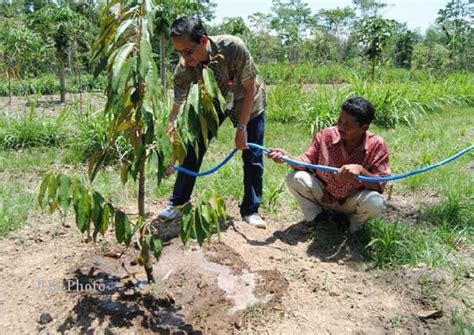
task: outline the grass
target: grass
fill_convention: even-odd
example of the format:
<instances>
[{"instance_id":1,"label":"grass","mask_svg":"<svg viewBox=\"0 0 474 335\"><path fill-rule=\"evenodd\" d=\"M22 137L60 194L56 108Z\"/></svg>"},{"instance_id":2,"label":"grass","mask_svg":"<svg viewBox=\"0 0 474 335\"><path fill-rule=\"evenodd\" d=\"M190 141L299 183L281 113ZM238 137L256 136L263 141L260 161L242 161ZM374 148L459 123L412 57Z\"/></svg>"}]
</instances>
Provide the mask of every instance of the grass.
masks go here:
<instances>
[{"instance_id":1,"label":"grass","mask_svg":"<svg viewBox=\"0 0 474 335\"><path fill-rule=\"evenodd\" d=\"M338 116L342 102L350 96L358 95L366 98L373 103L377 111L374 124L386 128L392 128L402 125L412 126L417 119L426 114L431 114L449 106L474 106L474 93L472 89L474 82L474 76L465 74L452 74L444 80L423 81L419 83L413 82L393 82L389 83L381 82L370 82L363 80L357 75L352 75L347 78L348 84L335 86L324 86L316 87L312 93L303 93L309 90L300 85L294 85L283 82L272 87L268 94L269 108L269 120L280 122L297 122L311 134L333 123Z\"/></svg>"},{"instance_id":2,"label":"grass","mask_svg":"<svg viewBox=\"0 0 474 335\"><path fill-rule=\"evenodd\" d=\"M46 74L36 78L16 79L11 80L10 88L7 81L0 82L0 96L7 96L11 95L18 96L37 94L44 95L59 94L60 90L59 78L56 75ZM66 79L66 92L71 93L77 93L81 91L99 91L104 89L106 85L106 77L100 75L98 78L94 78L92 74L84 74L80 76L68 76Z\"/></svg>"},{"instance_id":3,"label":"grass","mask_svg":"<svg viewBox=\"0 0 474 335\"><path fill-rule=\"evenodd\" d=\"M396 183L395 188L401 192L434 192L442 199L441 203L420 210L419 226L411 227L403 222L395 223L377 219L369 225L366 232L366 243L372 241L367 254L379 267L390 267L406 264L416 264L422 262L434 267L453 267L457 261L457 251L461 245L472 244L472 201L474 197L471 153L444 167ZM474 126L474 108L447 107L442 110L431 112L430 116L420 117L414 125L397 127L392 129L374 126L372 130L384 137L391 151L391 162L393 173L397 174L436 162L471 144ZM68 137L60 143L62 147L26 147L20 152L4 148L0 153L0 170L11 176L37 171L33 176L41 175L52 166L60 167L72 163L72 170L86 172L83 163L94 149L101 146L107 123L92 111L77 116L72 109L66 113L69 126ZM298 107L301 113L314 113L320 115L318 128L331 124L337 114L329 113L325 116L321 113L339 105L345 99L344 90L326 89L306 99L302 94L291 104L287 106L283 91L273 91L284 100L269 98L268 118L265 145L269 147L283 147L296 156L301 154L312 140L307 130L312 121L296 118ZM283 181L289 170L287 166L265 160L263 211L270 223L275 220L296 221L302 216L293 198L287 195ZM18 185L31 185L13 177L7 179L2 190L2 234L22 226L28 214L36 209L34 197ZM228 202L239 203L243 194L242 158L236 157L217 174L197 179L195 196L205 189L212 188L225 197ZM131 181L124 190L120 184L118 169L112 162L96 179L96 188L116 204L123 206L135 205L136 185ZM220 129L219 138L212 142L201 169L207 170L222 160L232 150L235 131L227 120ZM156 197L165 199L171 194L175 176L167 179L159 189L150 174L147 185L147 199ZM272 114L279 110L274 106L279 106L285 116L278 122ZM36 122L36 118L29 117L23 121L27 129L35 129L28 124ZM59 123L58 119L44 117L42 121Z\"/></svg>"},{"instance_id":4,"label":"grass","mask_svg":"<svg viewBox=\"0 0 474 335\"><path fill-rule=\"evenodd\" d=\"M8 232L22 228L26 223L29 213L33 212L36 208L34 201L36 199L35 190L25 190L23 183L16 181L9 181L8 183L0 184L0 236L7 234Z\"/></svg>"},{"instance_id":5,"label":"grass","mask_svg":"<svg viewBox=\"0 0 474 335\"><path fill-rule=\"evenodd\" d=\"M452 314L451 320L451 324L453 327L453 334L456 335L470 335L474 334L474 321L466 319L467 311L463 311L457 310Z\"/></svg>"},{"instance_id":6,"label":"grass","mask_svg":"<svg viewBox=\"0 0 474 335\"><path fill-rule=\"evenodd\" d=\"M62 118L60 117L54 119L41 115L35 115L34 108L33 108L28 115L21 115L17 117L6 115L0 119L0 148L7 149L21 149L26 147L43 146L56 146L64 139L65 135L62 129Z\"/></svg>"},{"instance_id":7,"label":"grass","mask_svg":"<svg viewBox=\"0 0 474 335\"><path fill-rule=\"evenodd\" d=\"M371 76L369 68L359 63L345 65L335 64L317 65L319 64L300 64L295 66L288 64L263 64L259 65L260 75L266 84L274 85L283 83L288 84L337 84L349 82L351 77L355 75L364 80L369 80ZM449 75L465 75L465 72L452 73L448 73L444 71L434 71L418 70L414 69L410 70L401 68L381 68L377 67L375 75L375 81L385 83L402 83L407 82L420 83L428 81L436 81L445 79Z\"/></svg>"}]
</instances>

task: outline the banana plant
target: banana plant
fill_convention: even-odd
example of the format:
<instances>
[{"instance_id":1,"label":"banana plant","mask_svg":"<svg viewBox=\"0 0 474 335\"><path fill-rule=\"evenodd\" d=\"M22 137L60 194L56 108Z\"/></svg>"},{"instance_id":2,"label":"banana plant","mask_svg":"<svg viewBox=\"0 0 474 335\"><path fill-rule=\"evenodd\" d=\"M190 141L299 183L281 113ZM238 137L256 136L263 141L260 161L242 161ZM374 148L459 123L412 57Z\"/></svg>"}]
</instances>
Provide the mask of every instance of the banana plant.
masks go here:
<instances>
[{"instance_id":1,"label":"banana plant","mask_svg":"<svg viewBox=\"0 0 474 335\"><path fill-rule=\"evenodd\" d=\"M123 136L132 146L131 154L121 163L121 180L124 185L131 178L138 183L138 219L132 219L93 189L93 183L107 155L107 147L94 152L89 162L88 178L72 177L57 173L48 173L42 181L38 199L41 207L48 206L51 213L59 210L64 218L72 204L76 218L76 224L82 233L93 231L94 241L100 232L103 236L109 228L114 229L117 241L129 246L135 233L140 233L136 241L141 251L138 262L144 266L148 282L154 283L152 253L158 260L162 252L163 244L156 229L151 229L145 210L145 189L146 181L145 166L147 162L157 179L158 187L175 160L182 163L189 148L199 154L199 139L203 138L207 145L209 136L216 136L219 124L218 109L223 107L225 103L211 69L204 69L202 80L191 86L189 97L178 118L177 130L170 141L166 133L166 123L169 103L161 87L156 66L153 59L150 41L152 37L154 17L158 9L152 0L111 0L102 12L100 35L95 45L95 59L98 63L96 74L104 70L110 75L106 89L107 101L104 112L109 116L110 122L107 133L107 141L111 148L119 136ZM181 236L183 243L187 243L190 237L202 244L215 231L219 232L219 223L227 218L223 200L213 192L207 191L199 198L194 211L190 204L185 205ZM222 59L218 57L214 61Z\"/></svg>"}]
</instances>

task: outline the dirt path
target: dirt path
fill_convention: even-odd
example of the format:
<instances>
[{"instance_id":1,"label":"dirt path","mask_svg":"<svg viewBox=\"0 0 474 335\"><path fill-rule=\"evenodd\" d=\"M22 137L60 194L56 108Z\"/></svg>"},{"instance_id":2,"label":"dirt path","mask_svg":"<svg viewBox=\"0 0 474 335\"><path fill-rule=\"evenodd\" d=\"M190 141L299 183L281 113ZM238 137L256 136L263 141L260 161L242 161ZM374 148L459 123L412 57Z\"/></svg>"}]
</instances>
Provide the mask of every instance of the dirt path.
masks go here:
<instances>
[{"instance_id":1,"label":"dirt path","mask_svg":"<svg viewBox=\"0 0 474 335\"><path fill-rule=\"evenodd\" d=\"M29 218L42 224L33 229L25 229L0 240L0 326L3 334L50 333L83 333L130 334L134 333L275 334L415 334L427 332L449 333L452 310L466 308L457 296L472 296L473 289L472 280L459 288L453 286L453 278L445 272L429 270L422 266L387 272L372 269L370 264L363 261L361 242L356 238L348 238L341 228L329 222L312 232L301 222L281 223L271 222L268 230L255 229L237 220L230 220L226 225L221 240L203 248L193 245L183 248L176 236L176 225L160 226L167 241L161 261L155 267L156 287L136 290L144 281L144 273L134 260L138 252L131 247L119 259L115 257L124 250L113 242L113 235L94 244L84 243L75 226L65 227L46 216ZM421 321L420 316L424 313L439 310L443 315Z\"/></svg>"}]
</instances>

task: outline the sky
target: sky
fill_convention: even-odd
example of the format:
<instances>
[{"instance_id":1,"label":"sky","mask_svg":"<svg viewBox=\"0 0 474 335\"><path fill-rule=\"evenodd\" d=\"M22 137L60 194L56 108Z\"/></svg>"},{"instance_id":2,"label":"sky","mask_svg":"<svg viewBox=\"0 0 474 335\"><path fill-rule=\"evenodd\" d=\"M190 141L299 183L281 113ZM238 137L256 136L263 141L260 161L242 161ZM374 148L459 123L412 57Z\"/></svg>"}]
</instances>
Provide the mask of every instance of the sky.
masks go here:
<instances>
[{"instance_id":1,"label":"sky","mask_svg":"<svg viewBox=\"0 0 474 335\"><path fill-rule=\"evenodd\" d=\"M438 11L446 6L449 0L386 0L382 1L390 5L383 10L383 17L390 19L394 19L398 21L407 23L409 29L419 29L422 33L436 20ZM248 16L257 12L269 13L271 8L272 0L213 0L218 5L215 9L216 17L213 21L213 23L221 22L224 17L233 17L242 16L248 23ZM311 9L312 13L315 14L322 8L331 8L352 6L352 0L302 0L303 3L307 3Z\"/></svg>"}]
</instances>

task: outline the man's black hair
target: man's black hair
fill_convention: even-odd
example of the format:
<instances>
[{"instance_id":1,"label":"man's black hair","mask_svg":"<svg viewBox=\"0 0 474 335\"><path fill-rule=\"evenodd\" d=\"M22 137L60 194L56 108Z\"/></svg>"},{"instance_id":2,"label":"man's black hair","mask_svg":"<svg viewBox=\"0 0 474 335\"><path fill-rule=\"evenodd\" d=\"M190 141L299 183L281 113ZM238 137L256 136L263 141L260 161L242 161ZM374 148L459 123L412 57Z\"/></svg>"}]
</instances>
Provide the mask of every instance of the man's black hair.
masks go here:
<instances>
[{"instance_id":1,"label":"man's black hair","mask_svg":"<svg viewBox=\"0 0 474 335\"><path fill-rule=\"evenodd\" d=\"M348 114L352 116L356 119L360 126L367 124L368 126L374 118L375 113L375 109L372 103L361 97L356 96L348 99L343 103L341 109Z\"/></svg>"},{"instance_id":2,"label":"man's black hair","mask_svg":"<svg viewBox=\"0 0 474 335\"><path fill-rule=\"evenodd\" d=\"M190 40L194 42L199 44L202 36L207 36L207 32L206 32L200 19L194 16L188 15L189 16L184 16L177 19L173 22L170 28L170 36L172 37L185 36L189 36Z\"/></svg>"}]
</instances>

